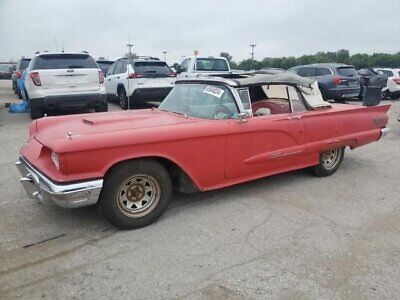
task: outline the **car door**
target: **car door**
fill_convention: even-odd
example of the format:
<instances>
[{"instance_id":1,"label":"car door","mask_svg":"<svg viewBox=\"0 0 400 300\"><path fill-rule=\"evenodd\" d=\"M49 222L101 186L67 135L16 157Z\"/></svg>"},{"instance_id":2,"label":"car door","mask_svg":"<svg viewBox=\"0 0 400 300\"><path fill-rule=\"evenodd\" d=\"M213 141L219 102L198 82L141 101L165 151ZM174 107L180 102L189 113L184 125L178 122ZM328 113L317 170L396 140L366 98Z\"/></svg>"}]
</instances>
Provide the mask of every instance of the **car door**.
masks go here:
<instances>
[{"instance_id":1,"label":"car door","mask_svg":"<svg viewBox=\"0 0 400 300\"><path fill-rule=\"evenodd\" d=\"M115 62L109 69L106 76L105 83L107 94L115 96L117 95L117 88L115 72L116 68L119 63L120 62Z\"/></svg>"},{"instance_id":2,"label":"car door","mask_svg":"<svg viewBox=\"0 0 400 300\"><path fill-rule=\"evenodd\" d=\"M227 138L225 176L229 179L235 180L255 178L300 168L308 165L310 160L305 151L305 132L302 117L303 111L293 111L288 99L287 105L290 106L290 111L286 113L281 113L252 117L242 120L229 120L229 130ZM275 105L280 105L277 100Z\"/></svg>"},{"instance_id":3,"label":"car door","mask_svg":"<svg viewBox=\"0 0 400 300\"><path fill-rule=\"evenodd\" d=\"M188 70L191 59L190 58L186 58L188 59L183 60L180 66L180 73L178 74L178 78L184 78L188 77Z\"/></svg>"}]
</instances>

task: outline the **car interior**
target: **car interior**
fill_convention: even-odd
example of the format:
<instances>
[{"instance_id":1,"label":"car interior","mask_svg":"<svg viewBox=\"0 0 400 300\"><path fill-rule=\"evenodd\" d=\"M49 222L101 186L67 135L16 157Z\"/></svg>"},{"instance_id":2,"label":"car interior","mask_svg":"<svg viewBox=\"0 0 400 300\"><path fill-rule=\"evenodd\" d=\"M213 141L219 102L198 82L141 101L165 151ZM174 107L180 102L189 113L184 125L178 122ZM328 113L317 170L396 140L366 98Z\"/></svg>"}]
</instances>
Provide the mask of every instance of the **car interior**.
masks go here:
<instances>
[{"instance_id":1,"label":"car interior","mask_svg":"<svg viewBox=\"0 0 400 300\"><path fill-rule=\"evenodd\" d=\"M289 85L273 84L268 85L258 85L249 87L249 93L251 101L251 107L254 117L264 116L269 115L289 113L293 111L294 112L304 111L307 110L301 99L300 95L295 87ZM291 108L289 98L292 102L292 110Z\"/></svg>"}]
</instances>

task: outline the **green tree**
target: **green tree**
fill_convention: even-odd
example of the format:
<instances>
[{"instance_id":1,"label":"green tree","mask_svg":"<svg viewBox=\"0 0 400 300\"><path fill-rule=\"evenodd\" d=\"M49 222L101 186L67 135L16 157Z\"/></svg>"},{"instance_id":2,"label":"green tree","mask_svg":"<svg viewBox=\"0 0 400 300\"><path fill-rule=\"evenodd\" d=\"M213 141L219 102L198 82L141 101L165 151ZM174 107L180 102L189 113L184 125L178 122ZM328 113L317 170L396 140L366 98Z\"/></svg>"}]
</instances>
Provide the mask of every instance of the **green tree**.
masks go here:
<instances>
[{"instance_id":1,"label":"green tree","mask_svg":"<svg viewBox=\"0 0 400 300\"><path fill-rule=\"evenodd\" d=\"M349 52L349 50L342 49L336 52L336 62L341 63L348 63L350 57Z\"/></svg>"},{"instance_id":2,"label":"green tree","mask_svg":"<svg viewBox=\"0 0 400 300\"><path fill-rule=\"evenodd\" d=\"M227 59L229 63L232 61L232 56L227 52L221 52L220 55L220 57L223 57Z\"/></svg>"}]
</instances>

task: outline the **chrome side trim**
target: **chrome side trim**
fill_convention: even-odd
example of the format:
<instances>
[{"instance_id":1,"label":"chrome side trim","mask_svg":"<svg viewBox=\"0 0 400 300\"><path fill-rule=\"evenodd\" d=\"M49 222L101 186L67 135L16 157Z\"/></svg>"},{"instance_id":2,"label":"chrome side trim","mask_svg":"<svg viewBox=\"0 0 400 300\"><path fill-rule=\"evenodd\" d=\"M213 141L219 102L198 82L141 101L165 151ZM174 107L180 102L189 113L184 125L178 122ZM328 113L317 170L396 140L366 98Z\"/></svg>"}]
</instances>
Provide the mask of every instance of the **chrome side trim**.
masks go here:
<instances>
[{"instance_id":1,"label":"chrome side trim","mask_svg":"<svg viewBox=\"0 0 400 300\"><path fill-rule=\"evenodd\" d=\"M382 128L380 129L381 133L380 137L384 137L390 132L390 128L386 127L384 128Z\"/></svg>"},{"instance_id":2,"label":"chrome side trim","mask_svg":"<svg viewBox=\"0 0 400 300\"><path fill-rule=\"evenodd\" d=\"M69 208L73 208L91 205L97 203L103 184L103 179L99 179L67 184L57 184L51 181L42 174L26 161L24 158L20 157L18 161L15 164L22 176L20 181L29 197L38 201L49 200L62 207Z\"/></svg>"}]
</instances>

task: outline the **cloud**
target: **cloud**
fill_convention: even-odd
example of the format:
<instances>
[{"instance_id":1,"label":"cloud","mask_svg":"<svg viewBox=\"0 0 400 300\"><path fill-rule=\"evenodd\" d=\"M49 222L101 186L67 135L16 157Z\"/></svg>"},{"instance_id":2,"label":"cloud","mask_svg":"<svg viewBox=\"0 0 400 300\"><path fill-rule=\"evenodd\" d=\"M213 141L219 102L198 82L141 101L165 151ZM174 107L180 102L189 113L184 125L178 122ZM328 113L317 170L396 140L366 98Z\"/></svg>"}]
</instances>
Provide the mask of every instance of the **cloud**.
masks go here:
<instances>
[{"instance_id":1,"label":"cloud","mask_svg":"<svg viewBox=\"0 0 400 300\"><path fill-rule=\"evenodd\" d=\"M283 56L295 56L314 53L318 51L332 51L344 48L353 52L387 52L392 53L400 51L397 39L390 39L388 33L393 37L400 36L400 26L395 24L398 16L393 13L400 11L400 1L396 0L382 2L374 1L346 1L342 0L330 1L305 0L293 1L286 0L280 1L247 0L238 2L225 0L215 1L205 0L196 2L180 0L165 1L161 0L142 1L132 0L119 1L93 0L42 0L38 1L20 0L1 0L0 5L0 59L18 58L23 55L30 56L36 51L61 49L61 43L67 51L75 51L88 50L94 57L103 56L115 59L123 55L127 50L126 44L130 35L136 54L162 57L162 51L168 51L167 58L170 63L180 61L183 56L191 55L196 48L204 55L217 55L222 51L227 51L238 61L249 57L250 43L256 43L256 58Z\"/></svg>"}]
</instances>

